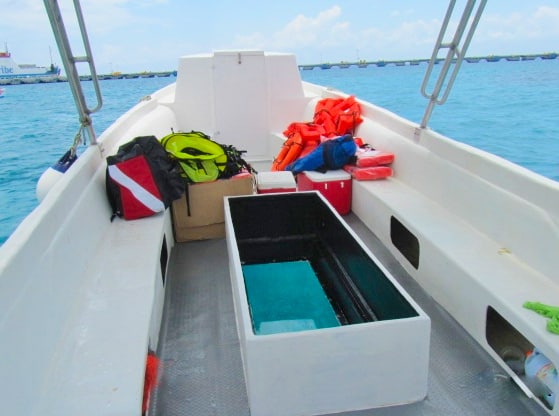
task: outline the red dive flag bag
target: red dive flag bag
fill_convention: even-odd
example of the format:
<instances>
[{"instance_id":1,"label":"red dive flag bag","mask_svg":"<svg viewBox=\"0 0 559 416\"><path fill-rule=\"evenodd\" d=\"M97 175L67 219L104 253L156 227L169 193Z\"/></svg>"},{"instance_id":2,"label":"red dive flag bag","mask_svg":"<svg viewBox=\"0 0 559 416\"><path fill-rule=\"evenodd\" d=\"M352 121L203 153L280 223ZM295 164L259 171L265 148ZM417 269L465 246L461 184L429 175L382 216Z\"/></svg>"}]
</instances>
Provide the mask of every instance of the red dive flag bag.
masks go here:
<instances>
[{"instance_id":1,"label":"red dive flag bag","mask_svg":"<svg viewBox=\"0 0 559 416\"><path fill-rule=\"evenodd\" d=\"M183 180L180 176L177 164L169 158L168 154L154 136L145 136L136 138L120 147L116 155L107 157L106 185L108 198L113 211L112 220L116 215L128 220L150 216L163 211L170 205L172 201L181 197L185 188Z\"/></svg>"}]
</instances>

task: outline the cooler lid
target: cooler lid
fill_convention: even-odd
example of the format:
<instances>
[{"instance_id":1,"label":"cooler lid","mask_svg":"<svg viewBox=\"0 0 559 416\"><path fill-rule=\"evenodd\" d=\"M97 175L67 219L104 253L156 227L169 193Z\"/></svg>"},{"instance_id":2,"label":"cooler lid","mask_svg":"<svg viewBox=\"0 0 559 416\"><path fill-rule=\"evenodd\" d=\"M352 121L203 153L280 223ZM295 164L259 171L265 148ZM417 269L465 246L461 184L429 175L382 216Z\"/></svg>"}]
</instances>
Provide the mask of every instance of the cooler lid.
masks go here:
<instances>
[{"instance_id":1,"label":"cooler lid","mask_svg":"<svg viewBox=\"0 0 559 416\"><path fill-rule=\"evenodd\" d=\"M287 189L296 188L296 183L292 173L289 171L276 171L272 172L259 172L257 175L257 185L258 189Z\"/></svg>"},{"instance_id":2,"label":"cooler lid","mask_svg":"<svg viewBox=\"0 0 559 416\"><path fill-rule=\"evenodd\" d=\"M316 182L325 182L334 181L349 180L351 179L351 175L345 171L341 169L337 170L330 170L323 173L316 171L305 171L303 172L311 181Z\"/></svg>"}]
</instances>

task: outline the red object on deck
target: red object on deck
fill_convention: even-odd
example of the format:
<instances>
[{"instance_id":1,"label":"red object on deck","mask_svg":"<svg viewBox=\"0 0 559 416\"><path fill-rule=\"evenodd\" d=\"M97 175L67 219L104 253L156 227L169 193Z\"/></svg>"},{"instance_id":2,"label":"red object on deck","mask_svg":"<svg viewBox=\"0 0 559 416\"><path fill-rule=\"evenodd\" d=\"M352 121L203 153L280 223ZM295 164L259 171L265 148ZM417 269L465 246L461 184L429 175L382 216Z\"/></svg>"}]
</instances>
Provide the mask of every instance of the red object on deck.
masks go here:
<instances>
[{"instance_id":1,"label":"red object on deck","mask_svg":"<svg viewBox=\"0 0 559 416\"><path fill-rule=\"evenodd\" d=\"M361 168L377 166L383 165L387 165L391 164L394 160L394 154L389 152L378 151L368 151L361 154L358 153L357 156L356 166Z\"/></svg>"},{"instance_id":2,"label":"red object on deck","mask_svg":"<svg viewBox=\"0 0 559 416\"><path fill-rule=\"evenodd\" d=\"M150 396L156 386L158 375L160 361L153 351L149 351L146 361L146 368L145 375L143 396L142 409L142 415L146 412L149 406L149 402Z\"/></svg>"},{"instance_id":3,"label":"red object on deck","mask_svg":"<svg viewBox=\"0 0 559 416\"><path fill-rule=\"evenodd\" d=\"M351 196L352 190L351 175L343 170L331 170L324 173L313 171L305 171L298 175L297 179L298 189L300 191L318 190L341 215L349 213L351 208Z\"/></svg>"},{"instance_id":4,"label":"red object on deck","mask_svg":"<svg viewBox=\"0 0 559 416\"><path fill-rule=\"evenodd\" d=\"M383 179L392 176L393 172L392 168L388 166L376 166L361 168L351 165L347 165L343 168L346 172L350 173L353 178L360 181L365 181Z\"/></svg>"}]
</instances>

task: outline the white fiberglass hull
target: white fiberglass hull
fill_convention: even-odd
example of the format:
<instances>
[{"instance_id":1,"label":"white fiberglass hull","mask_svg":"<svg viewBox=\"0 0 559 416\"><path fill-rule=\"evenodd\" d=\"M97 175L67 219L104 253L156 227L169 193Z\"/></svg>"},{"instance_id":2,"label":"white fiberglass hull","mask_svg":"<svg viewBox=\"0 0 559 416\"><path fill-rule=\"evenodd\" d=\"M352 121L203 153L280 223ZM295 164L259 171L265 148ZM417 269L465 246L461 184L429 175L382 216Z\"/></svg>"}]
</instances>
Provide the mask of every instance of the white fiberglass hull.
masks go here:
<instances>
[{"instance_id":1,"label":"white fiberglass hull","mask_svg":"<svg viewBox=\"0 0 559 416\"><path fill-rule=\"evenodd\" d=\"M140 135L162 137L172 131L202 130L218 141L247 151L246 158L258 170L268 170L284 139L281 133L292 121L311 121L317 100L329 97L346 97L342 92L301 82L295 58L291 55L236 51L180 58L177 82L157 92L118 119L77 161L0 249L1 356L10 357L0 376L0 389L7 399L2 402L7 413L39 415L140 414L146 350L157 349L164 298L166 269L172 265L174 244L170 212L139 221L110 220L111 212L105 196L105 157L115 153L118 146ZM559 346L541 316L522 308L524 300L555 304L559 298L558 258L549 254L559 250L559 185L503 160L451 140L368 103L360 102L365 120L355 134L375 148L395 153L394 176L383 181L353 182L352 212L362 221L406 271L438 302L523 389L525 385L505 362L498 339L510 340L521 348L539 347L555 363L559 363ZM546 409L540 411L558 415L558 408Z\"/></svg>"}]
</instances>

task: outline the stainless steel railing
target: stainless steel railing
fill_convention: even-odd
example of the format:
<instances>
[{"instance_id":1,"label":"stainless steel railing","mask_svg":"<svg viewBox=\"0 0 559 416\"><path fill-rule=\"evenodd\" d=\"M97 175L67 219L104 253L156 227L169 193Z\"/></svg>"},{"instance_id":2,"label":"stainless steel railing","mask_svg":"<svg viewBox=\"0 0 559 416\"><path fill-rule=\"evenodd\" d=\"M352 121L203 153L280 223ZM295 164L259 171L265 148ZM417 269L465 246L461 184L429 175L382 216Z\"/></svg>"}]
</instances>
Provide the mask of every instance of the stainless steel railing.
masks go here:
<instances>
[{"instance_id":1,"label":"stainless steel railing","mask_svg":"<svg viewBox=\"0 0 559 416\"><path fill-rule=\"evenodd\" d=\"M451 0L450 2L435 45L421 88L421 92L424 97L430 99L426 109L420 126L422 129L426 128L434 108L435 104L441 105L445 103L448 97L453 85L468 47L476 29L486 4L486 0L481 0L478 5L473 18L471 19L472 13L476 5L476 0L468 0L454 34L452 41L445 43L444 39L447 32L450 20L454 11L456 0ZM444 49L448 49L438 77L431 93L427 93L427 87L432 76L435 65L441 61L438 57L439 52ZM449 79L447 79L451 66L455 65ZM441 91L446 81L446 85L441 98L439 98ZM467 29L467 33L462 45L461 42Z\"/></svg>"},{"instance_id":2,"label":"stainless steel railing","mask_svg":"<svg viewBox=\"0 0 559 416\"><path fill-rule=\"evenodd\" d=\"M85 130L89 137L91 144L96 144L96 136L92 125L91 114L99 110L102 106L102 99L100 88L88 37L79 0L73 0L74 8L78 23L85 52L85 56L75 56L72 52L59 6L57 0L43 0L58 47L79 115L80 126L80 131ZM92 80L97 101L95 107L91 108L89 107L84 94L77 66L77 64L84 62L88 64Z\"/></svg>"}]
</instances>

